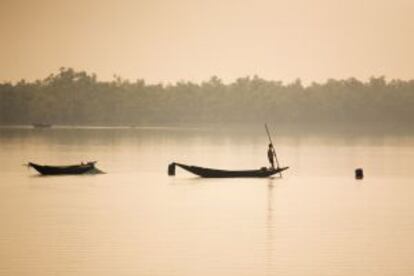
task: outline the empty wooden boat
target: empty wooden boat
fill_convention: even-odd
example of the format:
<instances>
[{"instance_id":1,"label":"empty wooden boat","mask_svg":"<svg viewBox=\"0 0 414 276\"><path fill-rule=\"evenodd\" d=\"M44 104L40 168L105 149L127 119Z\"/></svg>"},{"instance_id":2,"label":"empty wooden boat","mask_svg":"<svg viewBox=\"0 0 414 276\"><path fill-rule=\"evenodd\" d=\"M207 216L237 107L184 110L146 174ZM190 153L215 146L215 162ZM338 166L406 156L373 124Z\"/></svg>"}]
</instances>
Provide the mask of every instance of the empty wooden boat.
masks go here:
<instances>
[{"instance_id":1,"label":"empty wooden boat","mask_svg":"<svg viewBox=\"0 0 414 276\"><path fill-rule=\"evenodd\" d=\"M70 175L83 174L88 173L96 169L95 167L96 161L92 162L90 162L73 165L61 166L41 165L30 162L29 161L28 166L33 168L41 174L44 175Z\"/></svg>"}]
</instances>

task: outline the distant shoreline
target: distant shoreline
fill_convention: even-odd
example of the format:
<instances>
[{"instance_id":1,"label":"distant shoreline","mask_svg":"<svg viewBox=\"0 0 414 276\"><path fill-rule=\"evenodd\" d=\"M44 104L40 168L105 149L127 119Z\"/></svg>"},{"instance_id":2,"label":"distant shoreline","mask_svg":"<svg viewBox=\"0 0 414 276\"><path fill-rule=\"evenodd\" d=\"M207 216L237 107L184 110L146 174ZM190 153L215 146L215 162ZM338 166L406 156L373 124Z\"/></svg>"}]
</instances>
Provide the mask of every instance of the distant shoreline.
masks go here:
<instances>
[{"instance_id":1,"label":"distant shoreline","mask_svg":"<svg viewBox=\"0 0 414 276\"><path fill-rule=\"evenodd\" d=\"M314 83L305 87L300 80L285 84L279 81L268 81L257 76L240 78L229 84L225 84L217 77L213 77L208 81L200 84L188 82L180 82L170 85L151 85L142 80L131 82L118 78L111 82L98 81L95 75L76 71L70 68L62 68L58 73L36 82L28 82L22 81L15 84L0 84L0 125L27 125L35 124L49 126L65 126L132 127L196 127L248 129L262 128L265 121L280 131L307 132L359 132L390 133L394 132L409 133L414 132L414 81L391 80L387 81L384 77L372 78L367 82L362 82L354 78L339 80L329 80L323 84Z\"/></svg>"},{"instance_id":2,"label":"distant shoreline","mask_svg":"<svg viewBox=\"0 0 414 276\"><path fill-rule=\"evenodd\" d=\"M263 129L263 124L248 124L244 125L236 124L203 124L197 125L193 124L179 125L134 125L136 126L121 125L53 125L47 128L37 128L32 125L24 125L26 124L15 125L1 124L0 129L15 129L38 130L42 131L71 129L86 130L163 130L208 131L231 132L261 132ZM319 124L311 125L302 125L298 124L294 125L279 124L274 124L270 122L271 127L275 133L287 135L292 134L296 135L307 134L322 134L369 135L414 135L414 129L409 125L377 124L341 125L323 125Z\"/></svg>"}]
</instances>

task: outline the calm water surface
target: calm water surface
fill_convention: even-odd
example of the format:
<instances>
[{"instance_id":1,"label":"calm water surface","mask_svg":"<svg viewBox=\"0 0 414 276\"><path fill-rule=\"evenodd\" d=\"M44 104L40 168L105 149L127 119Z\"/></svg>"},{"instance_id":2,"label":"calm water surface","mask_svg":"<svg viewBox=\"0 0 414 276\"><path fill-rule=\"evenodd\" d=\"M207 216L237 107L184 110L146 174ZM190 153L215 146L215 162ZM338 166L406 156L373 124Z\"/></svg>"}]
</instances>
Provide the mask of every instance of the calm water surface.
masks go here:
<instances>
[{"instance_id":1,"label":"calm water surface","mask_svg":"<svg viewBox=\"0 0 414 276\"><path fill-rule=\"evenodd\" d=\"M212 167L242 169L257 168L266 164L267 139L264 133L233 132L190 129L9 129L1 128L0 133L0 275L301 275L414 275L414 183L412 175L414 160L414 136L349 137L335 136L275 136L275 143L281 163L292 167L281 178L265 179L201 179L178 169L175 177L167 177L167 164L173 161ZM108 173L103 175L41 177L21 164L30 161L41 163L60 164L99 159L98 167ZM353 170L362 166L367 177L362 181L353 180Z\"/></svg>"}]
</instances>

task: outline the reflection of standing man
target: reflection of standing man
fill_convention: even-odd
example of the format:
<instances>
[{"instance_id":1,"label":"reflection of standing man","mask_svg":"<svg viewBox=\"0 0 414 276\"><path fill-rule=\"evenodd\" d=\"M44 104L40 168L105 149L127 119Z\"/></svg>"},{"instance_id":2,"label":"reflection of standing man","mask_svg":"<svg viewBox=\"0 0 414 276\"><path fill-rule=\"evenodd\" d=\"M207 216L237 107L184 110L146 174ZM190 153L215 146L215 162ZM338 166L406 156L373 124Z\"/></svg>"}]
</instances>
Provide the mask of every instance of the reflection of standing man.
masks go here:
<instances>
[{"instance_id":1,"label":"reflection of standing man","mask_svg":"<svg viewBox=\"0 0 414 276\"><path fill-rule=\"evenodd\" d=\"M268 154L268 159L271 165L271 168L274 169L274 160L273 145L270 143L268 147L267 156Z\"/></svg>"}]
</instances>

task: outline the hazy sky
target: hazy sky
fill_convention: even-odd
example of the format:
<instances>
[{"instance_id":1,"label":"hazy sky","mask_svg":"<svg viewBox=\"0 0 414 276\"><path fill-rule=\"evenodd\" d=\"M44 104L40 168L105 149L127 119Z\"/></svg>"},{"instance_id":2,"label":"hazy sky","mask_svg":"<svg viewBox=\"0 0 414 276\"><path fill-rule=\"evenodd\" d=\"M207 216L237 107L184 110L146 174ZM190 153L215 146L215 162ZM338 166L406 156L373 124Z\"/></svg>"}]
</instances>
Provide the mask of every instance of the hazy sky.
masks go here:
<instances>
[{"instance_id":1,"label":"hazy sky","mask_svg":"<svg viewBox=\"0 0 414 276\"><path fill-rule=\"evenodd\" d=\"M385 75L389 78L414 79L414 0L224 0L218 1L196 0L28 0L0 0L0 81L32 80L45 77L51 73L56 73L61 66L97 73L99 80L111 79L114 74L133 80L143 78L150 82L174 82L178 80L202 81L215 74L227 82L243 76L256 74L267 79L291 81L298 77L306 81L323 81L329 78L346 78L352 76L362 79L375 75Z\"/></svg>"}]
</instances>

